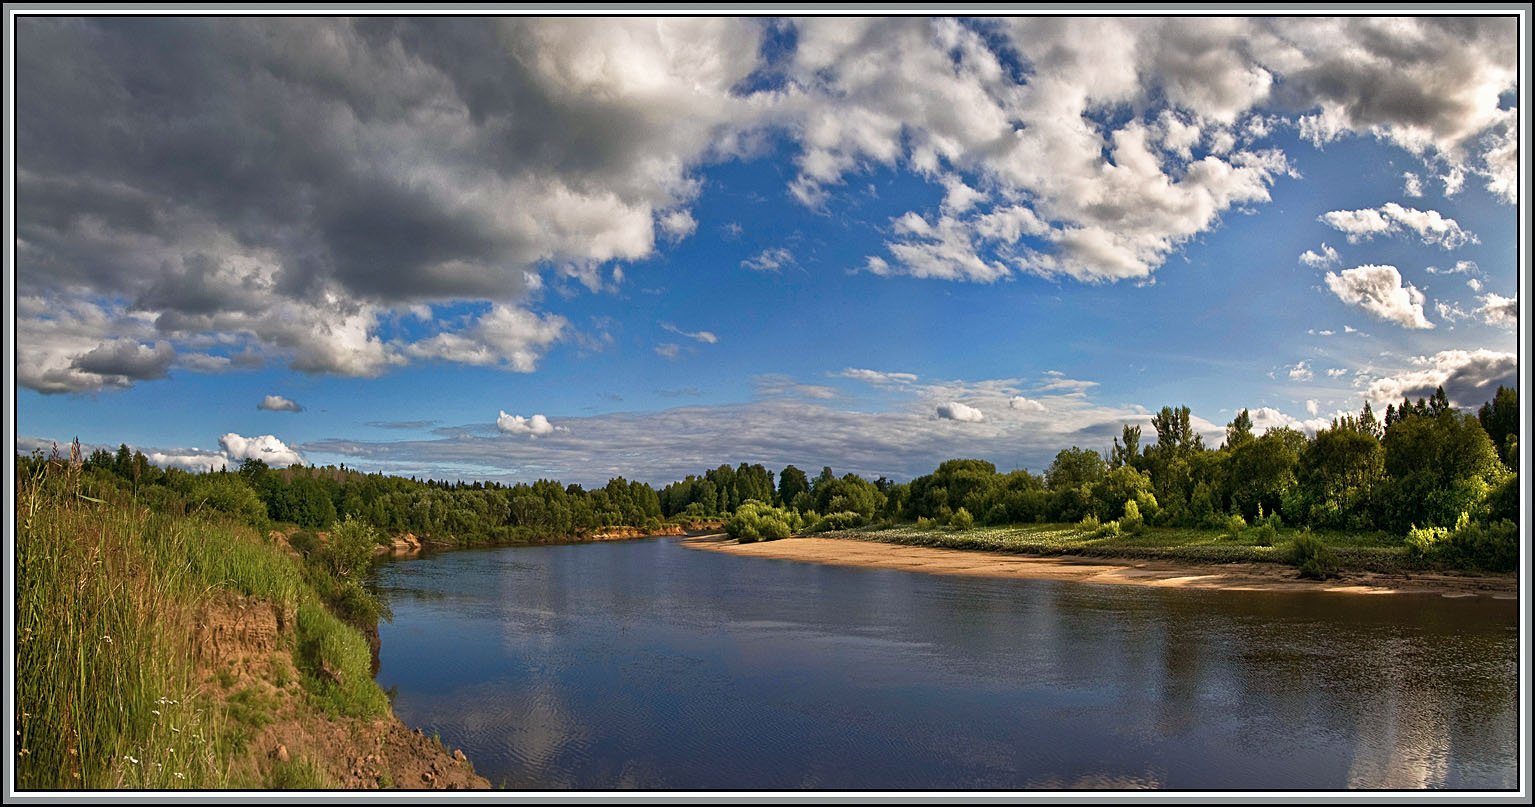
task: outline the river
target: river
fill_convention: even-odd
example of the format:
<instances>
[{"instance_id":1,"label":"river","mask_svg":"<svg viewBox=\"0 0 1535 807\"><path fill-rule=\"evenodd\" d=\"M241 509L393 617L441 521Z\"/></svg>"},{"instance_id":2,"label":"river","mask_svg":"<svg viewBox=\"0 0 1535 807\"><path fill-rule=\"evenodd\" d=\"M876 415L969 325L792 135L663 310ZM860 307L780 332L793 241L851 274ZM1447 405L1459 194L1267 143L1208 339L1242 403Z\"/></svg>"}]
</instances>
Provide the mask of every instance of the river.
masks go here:
<instances>
[{"instance_id":1,"label":"river","mask_svg":"<svg viewBox=\"0 0 1535 807\"><path fill-rule=\"evenodd\" d=\"M381 627L380 684L392 692L396 715L464 752L492 783L511 788L765 790L769 789L938 790L1046 788L1294 789L1407 788L1505 789L1518 787L1518 611L1516 603L1485 598L1203 591L942 576L739 557L690 549L670 538L610 543L458 551L383 564L377 580L395 615Z\"/></svg>"}]
</instances>

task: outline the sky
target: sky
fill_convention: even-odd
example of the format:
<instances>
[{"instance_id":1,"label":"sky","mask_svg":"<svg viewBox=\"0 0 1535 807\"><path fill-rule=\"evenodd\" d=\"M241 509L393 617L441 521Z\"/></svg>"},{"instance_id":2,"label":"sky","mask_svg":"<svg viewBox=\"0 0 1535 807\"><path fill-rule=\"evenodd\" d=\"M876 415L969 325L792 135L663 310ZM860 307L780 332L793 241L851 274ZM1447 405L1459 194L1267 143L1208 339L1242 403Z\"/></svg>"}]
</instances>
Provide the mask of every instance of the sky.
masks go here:
<instances>
[{"instance_id":1,"label":"sky","mask_svg":"<svg viewBox=\"0 0 1535 807\"><path fill-rule=\"evenodd\" d=\"M955 456L1041 471L1066 446L1100 449L1165 405L1187 405L1212 446L1236 412L1248 407L1258 427L1325 428L1335 415L1446 389L1454 405L1475 408L1518 377L1520 163L1518 17L1134 17L894 18L93 18L14 16L14 356L17 447L130 444L161 465L208 469L255 458L445 479L600 483L615 475L661 484L723 463L756 462L908 480Z\"/></svg>"}]
</instances>

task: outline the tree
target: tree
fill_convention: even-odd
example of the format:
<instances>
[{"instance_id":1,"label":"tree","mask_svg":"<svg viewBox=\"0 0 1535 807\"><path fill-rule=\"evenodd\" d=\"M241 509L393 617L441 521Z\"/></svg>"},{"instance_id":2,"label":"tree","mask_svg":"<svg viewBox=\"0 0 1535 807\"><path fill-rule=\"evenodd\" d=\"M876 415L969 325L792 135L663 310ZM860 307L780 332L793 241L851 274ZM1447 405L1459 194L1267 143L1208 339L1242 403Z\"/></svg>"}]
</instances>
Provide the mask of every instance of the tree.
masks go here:
<instances>
[{"instance_id":1,"label":"tree","mask_svg":"<svg viewBox=\"0 0 1535 807\"><path fill-rule=\"evenodd\" d=\"M1478 419L1499 453L1500 457L1508 467L1515 468L1518 462L1517 447L1519 424L1518 396L1516 389L1504 387L1500 385L1491 401L1483 404L1478 413Z\"/></svg>"},{"instance_id":2,"label":"tree","mask_svg":"<svg viewBox=\"0 0 1535 807\"><path fill-rule=\"evenodd\" d=\"M1260 509L1265 513L1280 512L1287 493L1296 485L1296 472L1301 452L1307 444L1305 435L1288 427L1270 430L1263 435L1242 445L1231 453L1229 472L1233 508L1248 519L1255 518Z\"/></svg>"},{"instance_id":3,"label":"tree","mask_svg":"<svg viewBox=\"0 0 1535 807\"><path fill-rule=\"evenodd\" d=\"M1389 479L1384 491L1378 518L1381 525L1398 532L1404 532L1411 527L1454 526L1462 512L1476 512L1481 508L1486 497L1508 474L1487 433L1475 416L1447 410L1433 417L1414 412L1404 419L1398 410L1398 419L1387 430L1383 441L1385 470Z\"/></svg>"},{"instance_id":4,"label":"tree","mask_svg":"<svg viewBox=\"0 0 1535 807\"><path fill-rule=\"evenodd\" d=\"M1227 426L1225 448L1233 450L1245 445L1254 439L1252 431L1253 423L1248 410L1244 408Z\"/></svg>"},{"instance_id":5,"label":"tree","mask_svg":"<svg viewBox=\"0 0 1535 807\"><path fill-rule=\"evenodd\" d=\"M1384 478L1384 452L1379 441L1370 431L1339 425L1318 432L1303 454L1298 476L1307 510L1307 520L1318 526L1339 529L1361 529L1370 524L1376 488Z\"/></svg>"},{"instance_id":6,"label":"tree","mask_svg":"<svg viewBox=\"0 0 1535 807\"><path fill-rule=\"evenodd\" d=\"M1125 424L1123 428L1121 438L1115 438L1109 462L1110 468L1118 468L1127 466L1138 467L1141 456L1140 446L1141 426Z\"/></svg>"}]
</instances>

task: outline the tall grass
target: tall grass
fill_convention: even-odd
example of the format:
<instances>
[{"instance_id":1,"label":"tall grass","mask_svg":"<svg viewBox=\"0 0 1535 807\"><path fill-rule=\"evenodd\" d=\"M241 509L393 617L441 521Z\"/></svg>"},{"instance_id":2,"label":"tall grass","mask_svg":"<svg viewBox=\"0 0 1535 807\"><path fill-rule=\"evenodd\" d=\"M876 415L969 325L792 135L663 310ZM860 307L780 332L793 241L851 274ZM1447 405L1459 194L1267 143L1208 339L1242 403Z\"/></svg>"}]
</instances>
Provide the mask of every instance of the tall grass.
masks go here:
<instances>
[{"instance_id":1,"label":"tall grass","mask_svg":"<svg viewBox=\"0 0 1535 807\"><path fill-rule=\"evenodd\" d=\"M250 784L232 779L229 717L198 666L192 626L200 607L225 591L266 599L298 616L299 666L316 703L330 713L363 716L387 714L387 700L369 675L369 651L364 637L325 610L296 562L246 526L202 516L185 517L153 513L123 492L81 491L79 462L56 459L31 463L17 485L15 696L17 727L16 785L19 789L218 788Z\"/></svg>"}]
</instances>

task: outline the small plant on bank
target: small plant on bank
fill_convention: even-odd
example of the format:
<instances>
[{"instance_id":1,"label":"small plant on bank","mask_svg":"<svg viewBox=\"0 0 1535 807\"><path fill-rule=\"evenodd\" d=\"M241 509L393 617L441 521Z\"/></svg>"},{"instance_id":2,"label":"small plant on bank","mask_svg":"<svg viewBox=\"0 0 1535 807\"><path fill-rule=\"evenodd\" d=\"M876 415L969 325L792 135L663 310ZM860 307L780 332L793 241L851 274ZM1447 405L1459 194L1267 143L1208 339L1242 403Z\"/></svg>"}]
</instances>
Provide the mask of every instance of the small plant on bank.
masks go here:
<instances>
[{"instance_id":1,"label":"small plant on bank","mask_svg":"<svg viewBox=\"0 0 1535 807\"><path fill-rule=\"evenodd\" d=\"M965 507L961 507L950 516L949 526L958 530L968 530L974 528L974 519L971 513Z\"/></svg>"},{"instance_id":2,"label":"small plant on bank","mask_svg":"<svg viewBox=\"0 0 1535 807\"><path fill-rule=\"evenodd\" d=\"M1291 555L1292 563L1297 566L1301 578L1320 580L1338 577L1336 556L1330 547L1310 530L1306 529L1296 534Z\"/></svg>"},{"instance_id":3,"label":"small plant on bank","mask_svg":"<svg viewBox=\"0 0 1535 807\"><path fill-rule=\"evenodd\" d=\"M1119 521L1119 528L1125 533L1134 535L1141 532L1144 527L1144 520L1138 504L1133 498L1125 502L1124 514Z\"/></svg>"}]
</instances>

